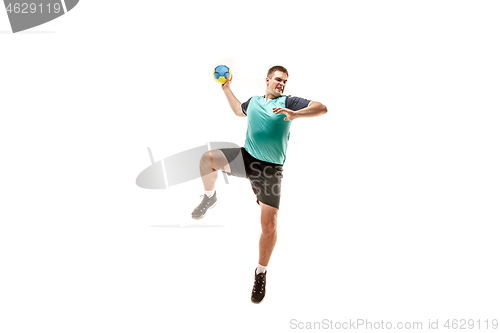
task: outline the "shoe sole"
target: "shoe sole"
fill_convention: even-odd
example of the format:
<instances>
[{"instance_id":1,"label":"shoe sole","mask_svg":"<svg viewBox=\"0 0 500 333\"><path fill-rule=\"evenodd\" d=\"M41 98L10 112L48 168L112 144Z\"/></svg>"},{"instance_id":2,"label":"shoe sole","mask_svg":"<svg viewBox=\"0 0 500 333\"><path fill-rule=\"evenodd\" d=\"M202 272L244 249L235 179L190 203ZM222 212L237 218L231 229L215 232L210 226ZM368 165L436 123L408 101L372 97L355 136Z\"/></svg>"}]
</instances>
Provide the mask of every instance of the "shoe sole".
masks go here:
<instances>
[{"instance_id":1,"label":"shoe sole","mask_svg":"<svg viewBox=\"0 0 500 333\"><path fill-rule=\"evenodd\" d=\"M216 201L213 205L208 208L206 213L199 217L194 217L192 216L193 219L198 220L204 218L202 217L206 217L205 216L208 211L208 209L211 209L216 206L218 201Z\"/></svg>"},{"instance_id":2,"label":"shoe sole","mask_svg":"<svg viewBox=\"0 0 500 333\"><path fill-rule=\"evenodd\" d=\"M251 302L255 304L259 304L265 299L265 295L264 298L259 302L254 301L251 297Z\"/></svg>"}]
</instances>

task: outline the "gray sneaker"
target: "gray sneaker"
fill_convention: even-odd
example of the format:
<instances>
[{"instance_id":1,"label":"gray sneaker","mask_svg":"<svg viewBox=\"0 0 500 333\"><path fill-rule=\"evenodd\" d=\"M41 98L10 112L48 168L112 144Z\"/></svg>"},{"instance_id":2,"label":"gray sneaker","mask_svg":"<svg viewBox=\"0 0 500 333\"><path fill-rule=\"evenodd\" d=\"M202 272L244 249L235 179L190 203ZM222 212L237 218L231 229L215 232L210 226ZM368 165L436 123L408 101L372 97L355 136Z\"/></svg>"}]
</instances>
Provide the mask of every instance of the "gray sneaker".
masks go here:
<instances>
[{"instance_id":1,"label":"gray sneaker","mask_svg":"<svg viewBox=\"0 0 500 333\"><path fill-rule=\"evenodd\" d=\"M216 191L215 193L214 191L214 195L210 198L203 194L203 198L201 203L193 210L192 214L192 218L195 219L199 219L203 218L206 214L207 210L214 207L217 203Z\"/></svg>"}]
</instances>

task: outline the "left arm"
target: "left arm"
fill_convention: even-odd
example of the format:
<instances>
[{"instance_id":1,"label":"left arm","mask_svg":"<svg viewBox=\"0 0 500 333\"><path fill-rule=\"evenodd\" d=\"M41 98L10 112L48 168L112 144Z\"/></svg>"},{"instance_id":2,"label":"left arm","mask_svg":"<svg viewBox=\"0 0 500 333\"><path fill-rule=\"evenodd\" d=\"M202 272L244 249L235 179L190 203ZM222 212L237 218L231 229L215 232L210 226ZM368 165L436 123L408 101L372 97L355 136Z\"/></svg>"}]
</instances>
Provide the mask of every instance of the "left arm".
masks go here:
<instances>
[{"instance_id":1,"label":"left arm","mask_svg":"<svg viewBox=\"0 0 500 333\"><path fill-rule=\"evenodd\" d=\"M295 111L285 108L273 108L273 113L277 114L282 113L287 116L283 119L286 121L290 121L299 118L311 117L315 117L323 115L327 113L327 107L321 103L313 101L308 106L299 110Z\"/></svg>"}]
</instances>

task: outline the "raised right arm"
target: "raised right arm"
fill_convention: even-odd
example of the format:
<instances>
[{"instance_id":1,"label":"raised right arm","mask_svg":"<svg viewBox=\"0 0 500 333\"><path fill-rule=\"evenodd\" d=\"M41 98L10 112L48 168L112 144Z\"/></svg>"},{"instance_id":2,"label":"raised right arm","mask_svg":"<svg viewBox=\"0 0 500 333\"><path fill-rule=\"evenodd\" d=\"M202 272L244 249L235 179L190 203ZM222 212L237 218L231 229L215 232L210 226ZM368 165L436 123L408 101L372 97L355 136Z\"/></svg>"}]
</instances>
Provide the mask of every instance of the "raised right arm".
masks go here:
<instances>
[{"instance_id":1,"label":"raised right arm","mask_svg":"<svg viewBox=\"0 0 500 333\"><path fill-rule=\"evenodd\" d=\"M246 117L241 108L241 102L237 99L233 93L230 88L231 80L232 82L232 76L231 79L226 81L226 83L222 85L222 88L232 110L235 114L237 116L242 117Z\"/></svg>"}]
</instances>

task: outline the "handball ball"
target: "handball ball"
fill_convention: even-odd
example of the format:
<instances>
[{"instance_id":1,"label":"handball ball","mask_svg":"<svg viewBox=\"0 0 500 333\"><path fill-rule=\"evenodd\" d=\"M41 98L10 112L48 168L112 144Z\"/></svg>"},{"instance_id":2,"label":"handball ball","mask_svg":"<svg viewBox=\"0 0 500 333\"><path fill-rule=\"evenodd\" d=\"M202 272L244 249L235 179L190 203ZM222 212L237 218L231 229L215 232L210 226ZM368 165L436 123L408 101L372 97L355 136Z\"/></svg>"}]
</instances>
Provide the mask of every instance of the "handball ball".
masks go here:
<instances>
[{"instance_id":1,"label":"handball ball","mask_svg":"<svg viewBox=\"0 0 500 333\"><path fill-rule=\"evenodd\" d=\"M227 66L223 65L219 65L214 69L213 74L214 78L218 83L225 84L228 79L230 80L232 75L231 71Z\"/></svg>"}]
</instances>

